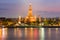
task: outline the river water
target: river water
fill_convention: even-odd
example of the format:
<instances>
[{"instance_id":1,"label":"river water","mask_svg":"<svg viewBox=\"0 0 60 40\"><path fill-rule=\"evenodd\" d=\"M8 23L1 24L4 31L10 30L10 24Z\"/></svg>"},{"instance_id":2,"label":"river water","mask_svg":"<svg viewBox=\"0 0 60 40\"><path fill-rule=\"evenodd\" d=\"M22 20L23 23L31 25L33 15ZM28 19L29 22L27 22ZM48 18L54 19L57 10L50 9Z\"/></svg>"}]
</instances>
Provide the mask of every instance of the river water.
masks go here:
<instances>
[{"instance_id":1,"label":"river water","mask_svg":"<svg viewBox=\"0 0 60 40\"><path fill-rule=\"evenodd\" d=\"M60 28L0 28L0 40L60 40Z\"/></svg>"}]
</instances>

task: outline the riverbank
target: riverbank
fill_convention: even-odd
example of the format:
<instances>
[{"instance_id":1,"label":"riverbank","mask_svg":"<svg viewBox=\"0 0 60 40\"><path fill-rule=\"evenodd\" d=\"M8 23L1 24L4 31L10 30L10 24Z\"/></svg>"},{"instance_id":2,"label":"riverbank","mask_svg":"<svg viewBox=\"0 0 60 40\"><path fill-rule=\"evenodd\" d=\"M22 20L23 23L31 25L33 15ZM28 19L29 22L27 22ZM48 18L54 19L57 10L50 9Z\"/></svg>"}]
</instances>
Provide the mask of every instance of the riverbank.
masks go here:
<instances>
[{"instance_id":1,"label":"riverbank","mask_svg":"<svg viewBox=\"0 0 60 40\"><path fill-rule=\"evenodd\" d=\"M0 28L60 28L60 26L1 26Z\"/></svg>"}]
</instances>

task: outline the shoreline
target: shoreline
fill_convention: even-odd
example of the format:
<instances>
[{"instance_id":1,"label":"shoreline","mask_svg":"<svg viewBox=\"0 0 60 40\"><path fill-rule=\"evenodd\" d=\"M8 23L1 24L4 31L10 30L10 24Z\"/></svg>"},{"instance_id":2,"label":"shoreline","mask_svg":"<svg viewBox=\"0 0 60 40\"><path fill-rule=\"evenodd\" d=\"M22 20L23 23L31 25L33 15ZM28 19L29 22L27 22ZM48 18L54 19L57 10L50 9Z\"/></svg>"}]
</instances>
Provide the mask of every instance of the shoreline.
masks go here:
<instances>
[{"instance_id":1,"label":"shoreline","mask_svg":"<svg viewBox=\"0 0 60 40\"><path fill-rule=\"evenodd\" d=\"M3 26L5 27L0 27L1 28L60 28L60 26Z\"/></svg>"}]
</instances>

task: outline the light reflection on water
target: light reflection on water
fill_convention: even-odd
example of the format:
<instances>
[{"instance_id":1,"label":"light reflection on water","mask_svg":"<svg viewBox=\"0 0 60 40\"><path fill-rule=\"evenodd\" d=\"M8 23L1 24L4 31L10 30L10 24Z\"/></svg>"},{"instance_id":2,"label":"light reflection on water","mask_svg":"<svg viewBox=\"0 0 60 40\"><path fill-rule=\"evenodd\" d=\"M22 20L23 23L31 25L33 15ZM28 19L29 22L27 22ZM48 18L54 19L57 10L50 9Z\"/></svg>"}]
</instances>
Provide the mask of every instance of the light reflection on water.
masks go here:
<instances>
[{"instance_id":1,"label":"light reflection on water","mask_svg":"<svg viewBox=\"0 0 60 40\"><path fill-rule=\"evenodd\" d=\"M25 37L27 37L27 28L25 28Z\"/></svg>"},{"instance_id":2,"label":"light reflection on water","mask_svg":"<svg viewBox=\"0 0 60 40\"><path fill-rule=\"evenodd\" d=\"M5 37L3 38L7 37L7 28L2 28L2 37Z\"/></svg>"},{"instance_id":3,"label":"light reflection on water","mask_svg":"<svg viewBox=\"0 0 60 40\"><path fill-rule=\"evenodd\" d=\"M58 32L59 32L58 28L56 28L56 40L58 40Z\"/></svg>"},{"instance_id":4,"label":"light reflection on water","mask_svg":"<svg viewBox=\"0 0 60 40\"><path fill-rule=\"evenodd\" d=\"M60 28L0 28L0 40L60 40Z\"/></svg>"},{"instance_id":5,"label":"light reflection on water","mask_svg":"<svg viewBox=\"0 0 60 40\"><path fill-rule=\"evenodd\" d=\"M45 35L44 28L40 28L41 33L40 31L41 35L41 39L39 40L44 40Z\"/></svg>"},{"instance_id":6,"label":"light reflection on water","mask_svg":"<svg viewBox=\"0 0 60 40\"><path fill-rule=\"evenodd\" d=\"M7 39L7 35L8 33L7 32L7 28L2 28L2 40L6 40Z\"/></svg>"},{"instance_id":7,"label":"light reflection on water","mask_svg":"<svg viewBox=\"0 0 60 40\"><path fill-rule=\"evenodd\" d=\"M38 40L39 38L39 29L38 28L34 28L34 30L33 35L34 33L33 37L34 35L34 40Z\"/></svg>"},{"instance_id":8,"label":"light reflection on water","mask_svg":"<svg viewBox=\"0 0 60 40\"><path fill-rule=\"evenodd\" d=\"M48 35L50 39L51 36L51 28L48 29Z\"/></svg>"},{"instance_id":9,"label":"light reflection on water","mask_svg":"<svg viewBox=\"0 0 60 40\"><path fill-rule=\"evenodd\" d=\"M0 27L0 40L2 40L2 29Z\"/></svg>"}]
</instances>

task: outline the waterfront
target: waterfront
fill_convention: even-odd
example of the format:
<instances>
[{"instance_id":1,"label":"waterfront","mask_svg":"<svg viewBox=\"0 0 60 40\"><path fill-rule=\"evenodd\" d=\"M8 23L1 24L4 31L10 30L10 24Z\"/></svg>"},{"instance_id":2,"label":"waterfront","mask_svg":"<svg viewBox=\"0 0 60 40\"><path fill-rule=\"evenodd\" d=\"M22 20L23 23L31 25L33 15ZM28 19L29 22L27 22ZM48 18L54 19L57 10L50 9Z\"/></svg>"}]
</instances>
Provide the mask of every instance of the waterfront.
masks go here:
<instances>
[{"instance_id":1,"label":"waterfront","mask_svg":"<svg viewBox=\"0 0 60 40\"><path fill-rule=\"evenodd\" d=\"M60 40L60 28L0 28L0 40Z\"/></svg>"}]
</instances>

